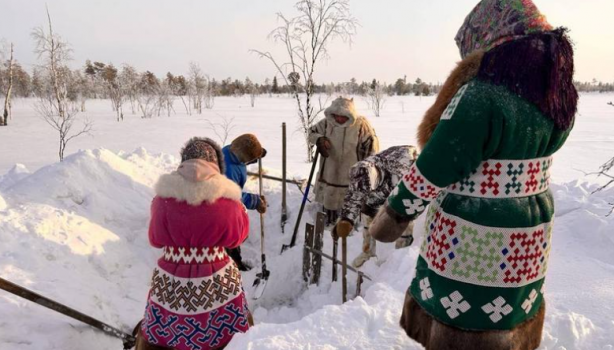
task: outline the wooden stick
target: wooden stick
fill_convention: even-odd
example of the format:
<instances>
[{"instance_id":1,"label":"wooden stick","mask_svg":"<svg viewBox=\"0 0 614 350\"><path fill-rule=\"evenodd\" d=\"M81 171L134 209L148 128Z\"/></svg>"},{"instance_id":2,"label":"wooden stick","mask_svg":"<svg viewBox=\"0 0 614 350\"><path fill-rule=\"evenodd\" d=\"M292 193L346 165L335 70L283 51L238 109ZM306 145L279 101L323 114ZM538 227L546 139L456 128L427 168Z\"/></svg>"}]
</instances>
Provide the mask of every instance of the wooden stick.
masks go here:
<instances>
[{"instance_id":1,"label":"wooden stick","mask_svg":"<svg viewBox=\"0 0 614 350\"><path fill-rule=\"evenodd\" d=\"M286 192L287 173L286 172L287 161L286 144L286 125L285 121L282 125L282 197L281 220L281 229L282 233L285 233L285 226L288 218L287 215Z\"/></svg>"},{"instance_id":2,"label":"wooden stick","mask_svg":"<svg viewBox=\"0 0 614 350\"><path fill-rule=\"evenodd\" d=\"M342 241L342 300L344 304L347 300L347 238L343 236Z\"/></svg>"},{"instance_id":3,"label":"wooden stick","mask_svg":"<svg viewBox=\"0 0 614 350\"><path fill-rule=\"evenodd\" d=\"M41 295L4 279L0 278L0 288L15 295L33 302L86 324L102 331L107 334L120 339L124 341L124 345L128 346L135 343L135 338L131 335L98 320L92 317Z\"/></svg>"}]
</instances>

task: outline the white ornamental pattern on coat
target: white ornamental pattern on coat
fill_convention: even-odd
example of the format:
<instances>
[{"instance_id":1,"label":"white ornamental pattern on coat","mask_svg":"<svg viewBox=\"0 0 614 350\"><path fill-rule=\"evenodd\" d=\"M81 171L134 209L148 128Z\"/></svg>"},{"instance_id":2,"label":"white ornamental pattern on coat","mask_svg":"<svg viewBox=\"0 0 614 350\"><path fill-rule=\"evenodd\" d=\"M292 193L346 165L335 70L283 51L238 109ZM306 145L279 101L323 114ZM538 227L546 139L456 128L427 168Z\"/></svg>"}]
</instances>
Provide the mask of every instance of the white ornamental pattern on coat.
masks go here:
<instances>
[{"instance_id":1,"label":"white ornamental pattern on coat","mask_svg":"<svg viewBox=\"0 0 614 350\"><path fill-rule=\"evenodd\" d=\"M473 197L486 198L516 198L534 195L545 192L549 188L550 178L550 169L552 165L552 157L539 158L522 160L489 160L483 161L473 174L462 180L448 187L448 192L455 194Z\"/></svg>"},{"instance_id":2,"label":"white ornamental pattern on coat","mask_svg":"<svg viewBox=\"0 0 614 350\"><path fill-rule=\"evenodd\" d=\"M466 84L460 88L456 94L448 105L441 117L440 120L450 120L453 116L461 100L465 93L468 88L469 84Z\"/></svg>"},{"instance_id":3,"label":"white ornamental pattern on coat","mask_svg":"<svg viewBox=\"0 0 614 350\"><path fill-rule=\"evenodd\" d=\"M430 285L430 282L428 278L423 278L425 279L420 280L419 285L421 292L421 299L425 301L431 299L434 295L434 294Z\"/></svg>"},{"instance_id":4,"label":"white ornamental pattern on coat","mask_svg":"<svg viewBox=\"0 0 614 350\"><path fill-rule=\"evenodd\" d=\"M165 246L163 249L163 257L165 261L182 264L203 263L210 263L222 261L228 256L225 249L221 247L177 247Z\"/></svg>"},{"instance_id":5,"label":"white ornamental pattern on coat","mask_svg":"<svg viewBox=\"0 0 614 350\"><path fill-rule=\"evenodd\" d=\"M499 322L505 316L511 313L513 310L512 306L509 305L503 297L498 297L491 303L485 304L487 305L482 306L482 310L487 314L488 314L493 323Z\"/></svg>"},{"instance_id":6,"label":"white ornamental pattern on coat","mask_svg":"<svg viewBox=\"0 0 614 350\"><path fill-rule=\"evenodd\" d=\"M530 293L529 297L523 302L522 307L524 309L525 313L529 314L538 296L537 290L533 289Z\"/></svg>"},{"instance_id":7,"label":"white ornamental pattern on coat","mask_svg":"<svg viewBox=\"0 0 614 350\"><path fill-rule=\"evenodd\" d=\"M405 209L407 215L414 215L417 213L421 213L425 208L425 202L421 199L417 199L413 200L409 199L405 199L404 201L403 199L404 206L406 207L406 211Z\"/></svg>"},{"instance_id":8,"label":"white ornamental pattern on coat","mask_svg":"<svg viewBox=\"0 0 614 350\"><path fill-rule=\"evenodd\" d=\"M165 309L175 314L188 315L196 315L212 311L224 305L238 297L242 294L242 285L240 273L233 262L228 262L225 267L216 272L210 276L198 278L183 278L172 275L159 268L154 269L150 295L151 300Z\"/></svg>"},{"instance_id":9,"label":"white ornamental pattern on coat","mask_svg":"<svg viewBox=\"0 0 614 350\"><path fill-rule=\"evenodd\" d=\"M406 188L415 196L426 201L431 201L435 199L443 188L441 188L433 184L423 176L415 162L410 169L409 173L403 177L403 182Z\"/></svg>"},{"instance_id":10,"label":"white ornamental pattern on coat","mask_svg":"<svg viewBox=\"0 0 614 350\"><path fill-rule=\"evenodd\" d=\"M471 307L469 303L463 299L463 297L460 292L456 291L449 295L449 297L444 297L440 299L441 303L446 310L447 313L450 318L453 319L468 311Z\"/></svg>"}]
</instances>

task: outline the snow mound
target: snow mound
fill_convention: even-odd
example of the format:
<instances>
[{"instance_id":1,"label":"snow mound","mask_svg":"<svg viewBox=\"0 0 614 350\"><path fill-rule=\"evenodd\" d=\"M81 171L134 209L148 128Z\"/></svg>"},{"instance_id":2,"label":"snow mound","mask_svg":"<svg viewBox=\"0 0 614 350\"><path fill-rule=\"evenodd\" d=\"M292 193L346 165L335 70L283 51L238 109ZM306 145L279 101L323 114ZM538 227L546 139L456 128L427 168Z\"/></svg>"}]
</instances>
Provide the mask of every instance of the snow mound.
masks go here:
<instances>
[{"instance_id":1,"label":"snow mound","mask_svg":"<svg viewBox=\"0 0 614 350\"><path fill-rule=\"evenodd\" d=\"M26 167L25 165L21 164L15 164L6 175L0 176L0 191L8 188L14 184L18 182L29 175L30 171Z\"/></svg>"},{"instance_id":2,"label":"snow mound","mask_svg":"<svg viewBox=\"0 0 614 350\"><path fill-rule=\"evenodd\" d=\"M1 194L0 196L0 211L2 211L6 210L8 206L6 202L2 196Z\"/></svg>"},{"instance_id":3,"label":"snow mound","mask_svg":"<svg viewBox=\"0 0 614 350\"><path fill-rule=\"evenodd\" d=\"M0 274L10 280L99 319L128 330L136 324L142 315L151 270L158 253L149 247L147 236L150 203L153 196L152 187L159 175L176 167L177 160L167 155L150 155L143 148L131 153L116 154L106 149L79 151L62 162L50 165L16 181L2 193L10 206L0 213ZM117 348L117 340L97 333L79 323L20 299L3 293L0 297L1 328L9 337L0 334L0 344L20 341L20 349L77 349L97 339L100 349ZM3 178L13 180L18 172L12 171ZM33 328L39 334L32 338ZM18 319L18 323L8 321Z\"/></svg>"},{"instance_id":4,"label":"snow mound","mask_svg":"<svg viewBox=\"0 0 614 350\"><path fill-rule=\"evenodd\" d=\"M172 157L162 156L155 158L142 149L129 154L119 154L103 149L81 151L66 158L63 162L45 167L11 186L6 192L16 204L39 203L76 212L98 222L106 224L127 225L135 229L142 228L148 218L143 215L143 208L147 208L153 196L152 187L160 174L176 167L176 161ZM137 222L132 221L136 217L141 217Z\"/></svg>"}]
</instances>

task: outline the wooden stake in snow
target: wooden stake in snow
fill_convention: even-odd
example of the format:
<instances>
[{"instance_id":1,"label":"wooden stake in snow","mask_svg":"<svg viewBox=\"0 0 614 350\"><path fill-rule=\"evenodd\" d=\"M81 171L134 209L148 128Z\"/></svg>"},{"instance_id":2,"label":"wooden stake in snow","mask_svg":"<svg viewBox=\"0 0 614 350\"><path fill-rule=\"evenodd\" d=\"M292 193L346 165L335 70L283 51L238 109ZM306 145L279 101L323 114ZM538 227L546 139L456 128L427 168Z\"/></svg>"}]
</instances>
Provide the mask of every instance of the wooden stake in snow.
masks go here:
<instances>
[{"instance_id":1,"label":"wooden stake in snow","mask_svg":"<svg viewBox=\"0 0 614 350\"><path fill-rule=\"evenodd\" d=\"M347 241L346 237L343 237L342 240L342 300L344 304L347 300Z\"/></svg>"},{"instance_id":2,"label":"wooden stake in snow","mask_svg":"<svg viewBox=\"0 0 614 350\"><path fill-rule=\"evenodd\" d=\"M286 193L287 174L286 171L287 158L286 147L286 125L285 121L282 125L282 197L281 220L281 232L285 234L285 226L287 222L288 218L287 214Z\"/></svg>"}]
</instances>

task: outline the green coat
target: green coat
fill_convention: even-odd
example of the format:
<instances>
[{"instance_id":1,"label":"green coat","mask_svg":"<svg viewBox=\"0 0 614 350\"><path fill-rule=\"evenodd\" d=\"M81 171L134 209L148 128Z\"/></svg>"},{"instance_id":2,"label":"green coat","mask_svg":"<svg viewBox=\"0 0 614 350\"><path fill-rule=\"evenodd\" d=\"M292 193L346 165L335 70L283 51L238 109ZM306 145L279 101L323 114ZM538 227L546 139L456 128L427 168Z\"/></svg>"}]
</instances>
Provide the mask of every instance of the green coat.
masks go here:
<instances>
[{"instance_id":1,"label":"green coat","mask_svg":"<svg viewBox=\"0 0 614 350\"><path fill-rule=\"evenodd\" d=\"M552 195L548 188L551 157L564 143L570 132L557 129L552 121L544 116L537 107L504 88L473 80L459 90L443 114L439 125L410 171L389 198L389 206L400 215L414 219L426 209L426 231L416 269L416 274L408 291L426 312L442 323L469 330L509 330L536 314L543 300L543 286L549 253L554 211Z\"/></svg>"}]
</instances>

